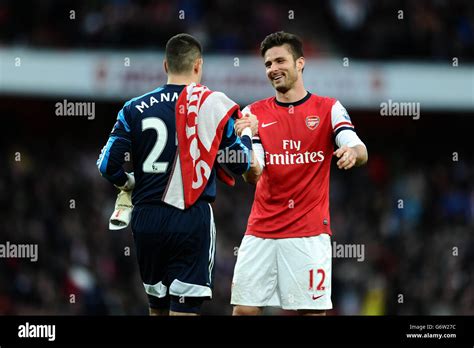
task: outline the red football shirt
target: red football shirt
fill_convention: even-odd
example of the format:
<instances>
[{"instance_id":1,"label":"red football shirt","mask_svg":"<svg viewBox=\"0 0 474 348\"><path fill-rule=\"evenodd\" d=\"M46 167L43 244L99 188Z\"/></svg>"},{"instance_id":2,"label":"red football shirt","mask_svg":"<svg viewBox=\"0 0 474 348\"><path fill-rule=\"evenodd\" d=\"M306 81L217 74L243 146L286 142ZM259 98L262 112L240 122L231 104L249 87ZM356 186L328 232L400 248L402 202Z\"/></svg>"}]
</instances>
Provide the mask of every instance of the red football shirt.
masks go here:
<instances>
[{"instance_id":1,"label":"red football shirt","mask_svg":"<svg viewBox=\"0 0 474 348\"><path fill-rule=\"evenodd\" d=\"M262 175L257 183L254 201L245 234L265 238L281 238L315 236L324 233L331 234L329 210L329 189L330 167L334 149L334 139L337 133L346 129L354 130L347 112L337 100L308 93L302 100L290 104L278 102L275 97L258 101L248 106L247 110L256 115L259 121L258 136L254 138L254 150L264 151L264 167Z\"/></svg>"}]
</instances>

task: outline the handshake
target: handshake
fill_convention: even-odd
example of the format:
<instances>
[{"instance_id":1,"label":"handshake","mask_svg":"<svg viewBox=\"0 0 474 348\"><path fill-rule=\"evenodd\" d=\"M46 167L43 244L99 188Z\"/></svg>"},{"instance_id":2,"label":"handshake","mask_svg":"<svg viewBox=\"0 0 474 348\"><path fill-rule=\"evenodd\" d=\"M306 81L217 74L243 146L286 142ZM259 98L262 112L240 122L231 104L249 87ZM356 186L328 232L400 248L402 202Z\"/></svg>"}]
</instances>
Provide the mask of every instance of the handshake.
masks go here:
<instances>
[{"instance_id":1,"label":"handshake","mask_svg":"<svg viewBox=\"0 0 474 348\"><path fill-rule=\"evenodd\" d=\"M242 118L236 120L235 123L234 128L236 135L240 137L244 135L248 135L251 138L257 134L258 134L258 120L256 116L254 114L248 113L249 114L245 114Z\"/></svg>"}]
</instances>

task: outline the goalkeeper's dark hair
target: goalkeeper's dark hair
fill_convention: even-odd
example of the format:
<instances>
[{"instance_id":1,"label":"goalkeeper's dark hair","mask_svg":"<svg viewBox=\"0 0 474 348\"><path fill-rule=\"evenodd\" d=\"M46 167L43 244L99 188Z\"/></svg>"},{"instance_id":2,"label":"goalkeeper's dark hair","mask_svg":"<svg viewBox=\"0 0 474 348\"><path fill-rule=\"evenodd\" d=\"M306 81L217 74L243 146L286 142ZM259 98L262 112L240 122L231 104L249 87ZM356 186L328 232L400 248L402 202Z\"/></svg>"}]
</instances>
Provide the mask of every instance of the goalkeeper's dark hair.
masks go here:
<instances>
[{"instance_id":1,"label":"goalkeeper's dark hair","mask_svg":"<svg viewBox=\"0 0 474 348\"><path fill-rule=\"evenodd\" d=\"M299 58L304 56L303 49L303 45L301 39L296 35L282 31L280 31L271 34L265 37L261 44L260 49L263 58L267 50L274 47L281 46L286 44L290 47L290 51L293 56L295 61Z\"/></svg>"},{"instance_id":2,"label":"goalkeeper's dark hair","mask_svg":"<svg viewBox=\"0 0 474 348\"><path fill-rule=\"evenodd\" d=\"M167 41L165 52L165 56L167 63L169 73L179 74L188 73L192 71L195 60L202 57L202 47L199 41L191 35L185 33L181 33L174 36Z\"/></svg>"}]
</instances>

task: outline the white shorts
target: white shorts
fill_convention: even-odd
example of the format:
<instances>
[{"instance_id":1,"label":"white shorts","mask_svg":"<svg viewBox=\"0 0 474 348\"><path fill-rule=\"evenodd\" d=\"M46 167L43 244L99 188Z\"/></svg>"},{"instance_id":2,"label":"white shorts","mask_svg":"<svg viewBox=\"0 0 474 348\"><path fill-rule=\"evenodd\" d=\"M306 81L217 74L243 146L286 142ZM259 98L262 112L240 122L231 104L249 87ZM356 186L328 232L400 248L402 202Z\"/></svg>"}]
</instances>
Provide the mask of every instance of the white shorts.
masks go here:
<instances>
[{"instance_id":1,"label":"white shorts","mask_svg":"<svg viewBox=\"0 0 474 348\"><path fill-rule=\"evenodd\" d=\"M273 239L264 239L249 235L245 236L238 251L238 255L233 278L232 287L231 304L238 305L262 307L273 306L288 310L327 310L332 308L331 295L331 274L332 254L330 238L329 234L322 234L317 236L297 238Z\"/></svg>"}]
</instances>

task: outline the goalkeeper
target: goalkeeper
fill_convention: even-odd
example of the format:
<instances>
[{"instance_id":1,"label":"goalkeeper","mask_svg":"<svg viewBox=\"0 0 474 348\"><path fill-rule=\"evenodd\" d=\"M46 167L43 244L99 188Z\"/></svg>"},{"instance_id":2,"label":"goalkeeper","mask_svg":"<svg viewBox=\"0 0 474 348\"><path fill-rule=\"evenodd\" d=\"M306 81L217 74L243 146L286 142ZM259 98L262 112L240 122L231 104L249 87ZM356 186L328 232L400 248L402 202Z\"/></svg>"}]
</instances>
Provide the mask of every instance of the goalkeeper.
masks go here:
<instances>
[{"instance_id":1,"label":"goalkeeper","mask_svg":"<svg viewBox=\"0 0 474 348\"><path fill-rule=\"evenodd\" d=\"M115 211L111 218L111 227L115 229L127 226L130 220L143 285L149 299L150 315L198 315L203 301L212 297L212 293L215 247L215 229L211 205L216 195L216 177L232 180L215 163L217 149L239 155L230 157L222 163L233 173L240 175L250 169L252 144L251 137L257 132L258 122L252 114L246 120L247 127L240 138L234 134L235 119L241 115L238 105L219 92L213 92L199 85L202 73L201 45L193 36L180 34L171 38L166 45L164 68L169 78L166 84L146 94L128 101L121 110L108 140L97 162L100 174L121 190L118 197ZM123 170L125 153L132 153L134 175ZM181 116L181 107L188 111Z\"/></svg>"}]
</instances>

